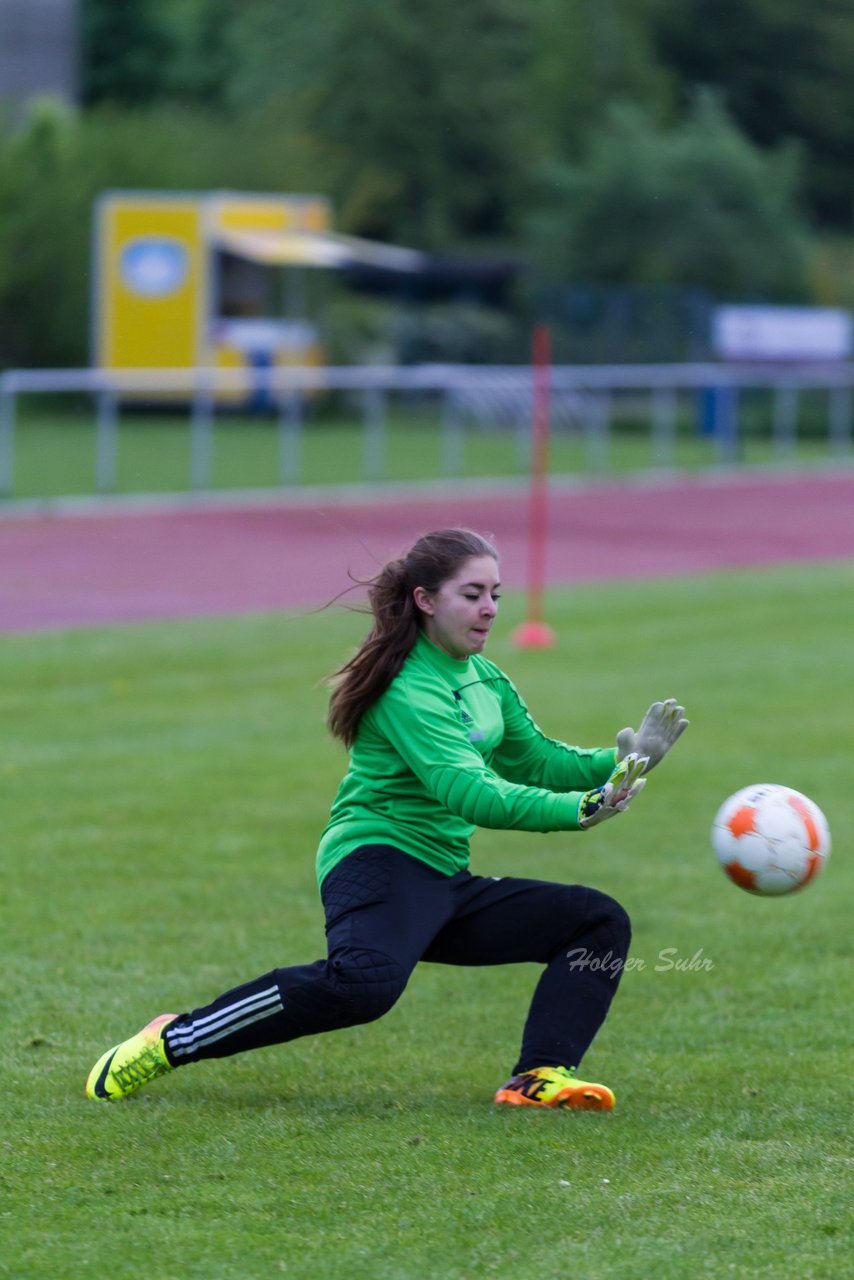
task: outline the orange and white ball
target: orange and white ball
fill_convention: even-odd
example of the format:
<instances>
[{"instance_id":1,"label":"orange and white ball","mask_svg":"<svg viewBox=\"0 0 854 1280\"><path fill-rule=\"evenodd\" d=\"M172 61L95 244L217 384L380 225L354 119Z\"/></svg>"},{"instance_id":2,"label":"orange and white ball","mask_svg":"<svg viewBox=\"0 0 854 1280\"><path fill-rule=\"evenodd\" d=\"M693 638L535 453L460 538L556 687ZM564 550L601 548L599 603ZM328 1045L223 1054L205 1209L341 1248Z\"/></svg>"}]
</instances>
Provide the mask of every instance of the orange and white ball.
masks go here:
<instances>
[{"instance_id":1,"label":"orange and white ball","mask_svg":"<svg viewBox=\"0 0 854 1280\"><path fill-rule=\"evenodd\" d=\"M810 883L820 872L830 852L831 840L827 822L820 808L809 798L790 788L775 784L755 784L731 795L719 809L712 826L712 845L722 868L734 883L749 892L765 896L778 896L800 889Z\"/></svg>"}]
</instances>

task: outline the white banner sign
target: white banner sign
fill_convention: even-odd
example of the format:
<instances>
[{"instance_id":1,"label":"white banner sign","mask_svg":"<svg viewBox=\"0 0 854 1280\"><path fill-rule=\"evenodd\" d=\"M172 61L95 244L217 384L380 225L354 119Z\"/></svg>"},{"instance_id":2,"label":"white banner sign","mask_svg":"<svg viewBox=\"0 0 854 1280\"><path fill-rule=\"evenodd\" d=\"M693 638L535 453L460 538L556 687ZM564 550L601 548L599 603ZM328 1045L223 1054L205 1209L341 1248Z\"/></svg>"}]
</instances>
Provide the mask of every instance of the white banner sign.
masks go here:
<instances>
[{"instance_id":1,"label":"white banner sign","mask_svg":"<svg viewBox=\"0 0 854 1280\"><path fill-rule=\"evenodd\" d=\"M852 315L845 309L829 308L725 305L714 310L712 322L712 343L715 354L720 358L730 360L784 361L812 361L849 360L852 354Z\"/></svg>"}]
</instances>

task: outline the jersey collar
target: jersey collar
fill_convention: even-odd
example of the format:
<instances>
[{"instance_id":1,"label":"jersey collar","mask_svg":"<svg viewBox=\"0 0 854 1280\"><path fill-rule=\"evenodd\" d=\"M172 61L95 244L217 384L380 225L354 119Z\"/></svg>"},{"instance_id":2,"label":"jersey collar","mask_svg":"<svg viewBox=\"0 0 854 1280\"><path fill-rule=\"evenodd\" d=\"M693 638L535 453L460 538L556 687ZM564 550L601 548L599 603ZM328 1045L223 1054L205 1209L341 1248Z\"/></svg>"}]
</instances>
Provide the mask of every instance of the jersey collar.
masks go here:
<instances>
[{"instance_id":1,"label":"jersey collar","mask_svg":"<svg viewBox=\"0 0 854 1280\"><path fill-rule=\"evenodd\" d=\"M417 645L420 653L437 669L456 676L464 675L469 671L471 662L471 655L461 659L456 659L432 642L422 630L419 635Z\"/></svg>"}]
</instances>

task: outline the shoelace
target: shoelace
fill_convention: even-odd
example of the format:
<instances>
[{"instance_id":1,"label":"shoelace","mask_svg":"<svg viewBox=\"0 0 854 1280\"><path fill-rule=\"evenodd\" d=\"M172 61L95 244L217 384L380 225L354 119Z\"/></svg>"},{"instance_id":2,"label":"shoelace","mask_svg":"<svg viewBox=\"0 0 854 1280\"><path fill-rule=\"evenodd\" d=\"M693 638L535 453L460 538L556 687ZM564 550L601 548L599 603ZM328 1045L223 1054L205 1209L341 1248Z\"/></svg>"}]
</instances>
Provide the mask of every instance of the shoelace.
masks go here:
<instances>
[{"instance_id":1,"label":"shoelace","mask_svg":"<svg viewBox=\"0 0 854 1280\"><path fill-rule=\"evenodd\" d=\"M129 1085L144 1083L168 1071L169 1067L162 1059L157 1049L152 1046L146 1046L134 1057L125 1062L119 1067L114 1067L112 1073L122 1089L126 1089Z\"/></svg>"}]
</instances>

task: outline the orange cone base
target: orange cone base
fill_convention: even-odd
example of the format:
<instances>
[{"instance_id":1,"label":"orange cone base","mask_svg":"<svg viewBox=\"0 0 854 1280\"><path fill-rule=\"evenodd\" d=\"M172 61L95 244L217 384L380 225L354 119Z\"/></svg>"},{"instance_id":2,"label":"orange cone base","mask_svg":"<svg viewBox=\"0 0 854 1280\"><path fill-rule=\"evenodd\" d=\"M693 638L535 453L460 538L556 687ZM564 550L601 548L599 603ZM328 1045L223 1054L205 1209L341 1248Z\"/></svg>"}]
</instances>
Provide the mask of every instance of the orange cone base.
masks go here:
<instances>
[{"instance_id":1,"label":"orange cone base","mask_svg":"<svg viewBox=\"0 0 854 1280\"><path fill-rule=\"evenodd\" d=\"M543 621L529 620L517 628L513 633L512 639L515 645L520 648L550 648L556 643L556 633Z\"/></svg>"}]
</instances>

